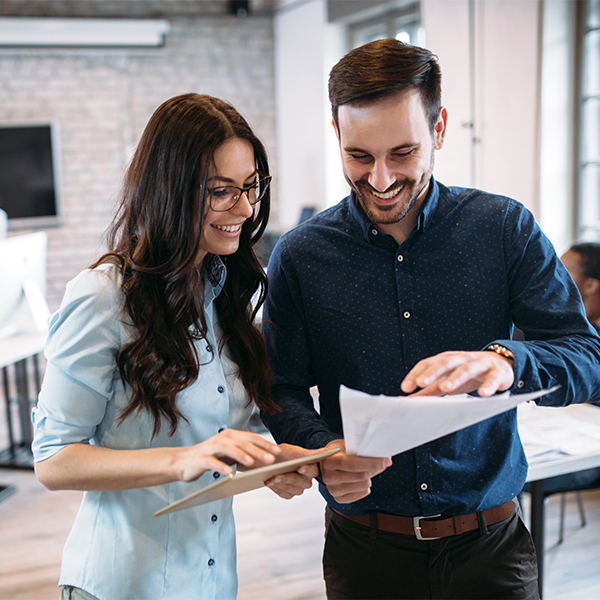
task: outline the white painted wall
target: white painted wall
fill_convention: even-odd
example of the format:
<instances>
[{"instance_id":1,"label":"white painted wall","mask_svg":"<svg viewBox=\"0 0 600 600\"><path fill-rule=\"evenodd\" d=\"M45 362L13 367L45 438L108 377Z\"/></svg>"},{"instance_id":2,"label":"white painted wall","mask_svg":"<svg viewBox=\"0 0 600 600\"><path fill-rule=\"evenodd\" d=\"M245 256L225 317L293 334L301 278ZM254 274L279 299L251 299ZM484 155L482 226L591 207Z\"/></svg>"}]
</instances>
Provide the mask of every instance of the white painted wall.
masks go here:
<instances>
[{"instance_id":1,"label":"white painted wall","mask_svg":"<svg viewBox=\"0 0 600 600\"><path fill-rule=\"evenodd\" d=\"M443 102L449 111L450 124L444 149L438 153L435 174L443 183L473 186L518 199L538 214L538 67L538 26L539 0L480 0L475 3L475 127L476 147L474 173L471 167L470 129L462 125L471 122L473 108L470 93L471 77L469 55L469 0L422 0L422 15L427 37L427 47L439 56L443 77Z\"/></svg>"},{"instance_id":2,"label":"white painted wall","mask_svg":"<svg viewBox=\"0 0 600 600\"><path fill-rule=\"evenodd\" d=\"M296 225L303 206L315 206L321 208L325 207L325 117L327 106L324 94L324 59L326 19L324 0L309 0L305 2L287 0L282 3L274 18L275 77L277 160L278 168L277 174L279 207L275 222L271 222L271 229L284 231Z\"/></svg>"},{"instance_id":3,"label":"white painted wall","mask_svg":"<svg viewBox=\"0 0 600 600\"><path fill-rule=\"evenodd\" d=\"M574 206L573 189L571 183L572 164L573 124L569 116L572 112L571 100L573 59L572 55L573 3L569 0L546 0L544 4L544 26L542 78L541 141L540 172L540 209L539 222L545 232L553 242L558 253L562 254L573 242L572 235L574 223Z\"/></svg>"}]
</instances>

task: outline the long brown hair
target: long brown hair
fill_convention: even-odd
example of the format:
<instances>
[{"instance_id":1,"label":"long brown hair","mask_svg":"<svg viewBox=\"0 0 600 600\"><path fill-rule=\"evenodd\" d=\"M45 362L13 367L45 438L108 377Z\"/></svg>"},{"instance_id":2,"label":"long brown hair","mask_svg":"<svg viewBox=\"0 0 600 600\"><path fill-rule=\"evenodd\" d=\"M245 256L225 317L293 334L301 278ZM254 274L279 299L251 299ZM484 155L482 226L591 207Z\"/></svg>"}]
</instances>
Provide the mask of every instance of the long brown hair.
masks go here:
<instances>
[{"instance_id":1,"label":"long brown hair","mask_svg":"<svg viewBox=\"0 0 600 600\"><path fill-rule=\"evenodd\" d=\"M165 418L173 435L183 415L176 404L176 395L198 379L200 365L194 342L206 337L207 325L203 308L204 297L203 276L199 277L195 265L200 246L204 220L207 176L214 152L226 140L237 138L249 141L253 148L258 173L269 174L266 151L243 117L228 103L207 95L185 94L170 99L159 106L146 126L125 176L120 207L108 235L108 251L92 267L105 263L117 264L123 274L124 309L133 330L132 339L118 351L117 362L121 378L130 389L132 399L120 416L121 421L136 411L148 410L154 421L154 436L160 431L161 419ZM227 278L216 303L222 335L218 352L226 345L238 367L242 381L250 397L262 409L274 413L276 406L270 397L271 377L264 341L252 322L266 295L266 277L253 248L265 230L270 210L269 191L243 226L237 253L222 258L227 268ZM253 306L252 298L257 293L259 302Z\"/></svg>"}]
</instances>

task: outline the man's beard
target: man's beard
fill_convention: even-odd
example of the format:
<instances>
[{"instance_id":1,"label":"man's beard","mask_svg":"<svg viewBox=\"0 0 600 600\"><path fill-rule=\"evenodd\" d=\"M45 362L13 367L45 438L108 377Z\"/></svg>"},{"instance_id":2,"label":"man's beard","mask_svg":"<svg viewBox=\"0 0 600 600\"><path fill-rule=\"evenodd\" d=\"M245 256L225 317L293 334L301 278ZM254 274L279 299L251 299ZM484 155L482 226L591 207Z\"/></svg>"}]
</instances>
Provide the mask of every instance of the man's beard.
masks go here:
<instances>
[{"instance_id":1,"label":"man's beard","mask_svg":"<svg viewBox=\"0 0 600 600\"><path fill-rule=\"evenodd\" d=\"M407 178L396 181L382 193L387 193L393 190L401 188L400 194L404 199L399 199L396 203L388 205L377 205L372 201L370 192L375 189L365 180L351 181L346 177L346 179L355 193L360 205L372 223L386 225L397 223L403 220L420 200L423 193L427 188L433 172L434 156L433 149L429 169L425 172L419 181Z\"/></svg>"}]
</instances>

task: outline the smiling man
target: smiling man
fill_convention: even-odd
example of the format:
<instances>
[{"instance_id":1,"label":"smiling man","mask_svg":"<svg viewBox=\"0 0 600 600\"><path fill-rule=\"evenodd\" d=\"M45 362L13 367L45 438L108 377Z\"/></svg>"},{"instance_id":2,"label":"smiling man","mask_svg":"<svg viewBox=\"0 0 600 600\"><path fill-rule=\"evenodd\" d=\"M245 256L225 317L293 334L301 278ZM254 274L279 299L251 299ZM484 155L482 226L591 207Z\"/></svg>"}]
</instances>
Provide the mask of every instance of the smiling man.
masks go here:
<instances>
[{"instance_id":1,"label":"smiling man","mask_svg":"<svg viewBox=\"0 0 600 600\"><path fill-rule=\"evenodd\" d=\"M441 103L441 75L437 59L427 50L384 39L350 51L330 72L329 89L334 126L351 195L281 238L269 263L270 286L263 321L275 377L274 399L283 410L263 417L276 439L310 448L340 447L343 451L321 463L320 490L327 502L324 571L328 598L539 598L535 551L514 499L526 482L527 464L518 434L515 410L385 460L345 454L339 404L340 384L374 395L477 393L484 398L506 389L516 394L560 385L560 390L544 397L543 403L557 406L600 399L600 339L588 323L572 280L528 210L515 200L472 189L446 187L433 178L434 153L443 147L448 115ZM510 339L515 324L526 334L524 343ZM309 388L318 387L319 411L315 410Z\"/></svg>"}]
</instances>

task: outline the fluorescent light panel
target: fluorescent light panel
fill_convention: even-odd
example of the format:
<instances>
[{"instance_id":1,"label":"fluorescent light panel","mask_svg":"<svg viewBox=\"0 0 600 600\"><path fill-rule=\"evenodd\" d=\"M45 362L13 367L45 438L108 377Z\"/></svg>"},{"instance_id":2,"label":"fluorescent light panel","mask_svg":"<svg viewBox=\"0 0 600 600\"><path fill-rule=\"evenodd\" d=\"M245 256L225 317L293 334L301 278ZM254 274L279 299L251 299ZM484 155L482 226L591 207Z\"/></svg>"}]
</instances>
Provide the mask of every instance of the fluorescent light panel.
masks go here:
<instances>
[{"instance_id":1,"label":"fluorescent light panel","mask_svg":"<svg viewBox=\"0 0 600 600\"><path fill-rule=\"evenodd\" d=\"M5 17L0 19L0 46L9 47L149 47L163 46L164 36L170 28L168 20L144 19L94 19L74 18L70 19Z\"/></svg>"}]
</instances>

